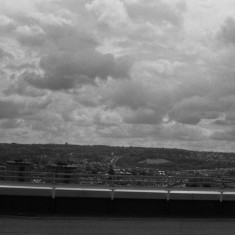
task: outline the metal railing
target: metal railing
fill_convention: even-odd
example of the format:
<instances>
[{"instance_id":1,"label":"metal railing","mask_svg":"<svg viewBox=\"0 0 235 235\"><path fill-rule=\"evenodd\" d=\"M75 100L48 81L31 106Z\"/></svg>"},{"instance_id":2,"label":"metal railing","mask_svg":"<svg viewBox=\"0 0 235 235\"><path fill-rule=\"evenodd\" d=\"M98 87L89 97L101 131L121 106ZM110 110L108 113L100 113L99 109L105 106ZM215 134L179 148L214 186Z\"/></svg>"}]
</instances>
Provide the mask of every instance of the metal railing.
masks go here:
<instances>
[{"instance_id":1,"label":"metal railing","mask_svg":"<svg viewBox=\"0 0 235 235\"><path fill-rule=\"evenodd\" d=\"M12 171L2 170L0 173L0 182L26 182L34 184L68 184L87 185L106 186L113 187L117 186L130 187L139 187L162 188L173 187L182 188L190 187L211 188L235 188L235 178L231 177L209 177L175 176L144 176L122 175L87 174L73 173L62 173L48 172L16 171Z\"/></svg>"}]
</instances>

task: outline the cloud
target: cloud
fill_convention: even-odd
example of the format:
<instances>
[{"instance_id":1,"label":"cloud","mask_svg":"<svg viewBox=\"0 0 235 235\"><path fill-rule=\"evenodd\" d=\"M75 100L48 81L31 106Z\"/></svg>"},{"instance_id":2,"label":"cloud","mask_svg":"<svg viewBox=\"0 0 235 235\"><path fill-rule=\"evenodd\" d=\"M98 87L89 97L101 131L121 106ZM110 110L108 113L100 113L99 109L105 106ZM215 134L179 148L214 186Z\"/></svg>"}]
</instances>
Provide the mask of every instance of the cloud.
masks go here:
<instances>
[{"instance_id":1,"label":"cloud","mask_svg":"<svg viewBox=\"0 0 235 235\"><path fill-rule=\"evenodd\" d=\"M13 118L18 117L22 115L23 115L24 111L22 109L22 104L19 104L15 101L3 99L1 99L0 102L0 119L9 118Z\"/></svg>"},{"instance_id":2,"label":"cloud","mask_svg":"<svg viewBox=\"0 0 235 235\"><path fill-rule=\"evenodd\" d=\"M23 45L30 47L40 47L46 40L46 35L42 28L41 28L38 26L31 26L31 27L24 25L26 26L18 26L15 31L17 40Z\"/></svg>"},{"instance_id":3,"label":"cloud","mask_svg":"<svg viewBox=\"0 0 235 235\"><path fill-rule=\"evenodd\" d=\"M181 14L185 11L186 7L185 3L183 1L174 5L173 3L172 5L168 4L163 1L157 1L151 0L147 2L142 0L140 1L134 2L130 2L126 1L127 11L129 16L133 19L144 23L149 22L153 24L167 24L174 25L178 25L182 23L182 19Z\"/></svg>"},{"instance_id":4,"label":"cloud","mask_svg":"<svg viewBox=\"0 0 235 235\"><path fill-rule=\"evenodd\" d=\"M0 49L0 60L7 59L12 59L13 57L14 56L10 53L1 48Z\"/></svg>"},{"instance_id":5,"label":"cloud","mask_svg":"<svg viewBox=\"0 0 235 235\"><path fill-rule=\"evenodd\" d=\"M4 18L6 23L14 22L14 27L8 32L7 36L11 38L17 48L20 43L21 53L25 57L32 57L39 62L39 67L32 71L25 71L25 79L30 85L39 89L60 90L66 90L78 87L84 84L94 84L94 78L106 79L110 76L117 78L125 78L129 77L129 71L132 64L131 56L119 56L117 57L112 54L99 51L98 48L101 43L94 32L94 19L88 13L84 4L76 3L81 6L76 13L69 3L66 10L61 2L42 4L39 0L33 3L25 0L22 2L25 9L17 10L18 4L1 0L4 2L2 11L8 15Z\"/></svg>"},{"instance_id":6,"label":"cloud","mask_svg":"<svg viewBox=\"0 0 235 235\"><path fill-rule=\"evenodd\" d=\"M130 139L146 139L146 142L150 142L155 143L159 141L177 141L181 142L185 141L189 142L204 141L208 139L207 134L203 132L203 129L201 129L189 126L185 126L181 124L171 123L162 126L161 125L153 126L150 124L138 125L138 124L119 126L113 126L110 128L105 127L97 130L98 133L103 137L107 138L120 139L124 138L125 140L129 138Z\"/></svg>"},{"instance_id":7,"label":"cloud","mask_svg":"<svg viewBox=\"0 0 235 235\"><path fill-rule=\"evenodd\" d=\"M122 63L122 59L115 59L112 55L106 54L108 55L103 55L99 53L92 50L88 50L84 51L80 51L74 54L70 53L59 53L47 56L41 58L40 62L40 66L46 73L53 74L57 73L60 74L64 74L70 76L77 75L81 75L86 76L93 79L96 77L103 78L107 78L108 76L121 77L126 77L128 73L128 68L129 67L125 68L125 62Z\"/></svg>"},{"instance_id":8,"label":"cloud","mask_svg":"<svg viewBox=\"0 0 235 235\"><path fill-rule=\"evenodd\" d=\"M6 96L17 95L15 94L20 95L26 97L42 97L46 95L47 94L46 91L38 89L32 87L24 80L25 78L25 74L22 74L24 75L18 77L18 79L13 79L12 83L9 83L7 87L3 90L3 92Z\"/></svg>"},{"instance_id":9,"label":"cloud","mask_svg":"<svg viewBox=\"0 0 235 235\"><path fill-rule=\"evenodd\" d=\"M231 129L233 130L221 131L217 131L212 135L212 139L222 141L228 141L235 142L235 129Z\"/></svg>"},{"instance_id":10,"label":"cloud","mask_svg":"<svg viewBox=\"0 0 235 235\"><path fill-rule=\"evenodd\" d=\"M16 25L16 22L11 18L3 14L2 15L0 11L0 30L2 35L3 35L7 34L6 35L15 29Z\"/></svg>"},{"instance_id":11,"label":"cloud","mask_svg":"<svg viewBox=\"0 0 235 235\"><path fill-rule=\"evenodd\" d=\"M232 17L227 17L225 20L224 24L221 27L218 33L217 34L218 39L219 39L226 44L234 44L235 42L235 19Z\"/></svg>"},{"instance_id":12,"label":"cloud","mask_svg":"<svg viewBox=\"0 0 235 235\"><path fill-rule=\"evenodd\" d=\"M16 99L5 98L1 98L0 101L0 119L10 119L21 118L33 115L34 114L41 109L45 109L49 104L51 102L50 99L44 99L34 100L30 102L27 101L27 99L25 103L25 99L16 100Z\"/></svg>"},{"instance_id":13,"label":"cloud","mask_svg":"<svg viewBox=\"0 0 235 235\"><path fill-rule=\"evenodd\" d=\"M182 17L184 11L180 4L166 4L161 1L148 1L148 3L141 1L135 1L133 2L117 0L113 1L101 0L103 1L92 1L86 5L86 9L90 12L96 22L94 30L99 40L103 41L103 45L99 46L100 50L113 53L117 55L123 55L130 54L138 60L144 57L146 52L148 60L152 51L154 56L158 56L160 52L154 53L155 50L164 47L164 55L166 47L164 45L167 41L172 49L174 44L183 38L181 36L183 18ZM135 8L134 11L136 16L144 12L143 21L131 15L130 9ZM159 15L158 21L155 19L148 21L150 15ZM177 19L172 19L168 18L172 15ZM153 14L153 7L156 12ZM157 11L160 14L156 14Z\"/></svg>"},{"instance_id":14,"label":"cloud","mask_svg":"<svg viewBox=\"0 0 235 235\"><path fill-rule=\"evenodd\" d=\"M0 123L0 128L2 129L6 129L6 130L10 129L14 129L22 126L22 121L18 119L8 119L4 120L1 120Z\"/></svg>"},{"instance_id":15,"label":"cloud","mask_svg":"<svg viewBox=\"0 0 235 235\"><path fill-rule=\"evenodd\" d=\"M124 5L121 1L117 0L113 0L112 2L107 0L95 0L91 2L86 4L86 9L92 13L97 17L98 23L111 28L116 29L114 28L125 27L129 22L129 18Z\"/></svg>"},{"instance_id":16,"label":"cloud","mask_svg":"<svg viewBox=\"0 0 235 235\"><path fill-rule=\"evenodd\" d=\"M119 113L114 111L108 110L106 111L102 110L98 112L97 113L94 117L93 122L93 123L99 126L116 126L122 123L122 118Z\"/></svg>"},{"instance_id":17,"label":"cloud","mask_svg":"<svg viewBox=\"0 0 235 235\"><path fill-rule=\"evenodd\" d=\"M175 104L175 105L172 109L169 114L170 118L181 123L190 124L198 124L201 120L202 119L215 119L219 117L220 113L216 106L214 105L212 101L211 101L206 98L195 96L187 99L185 99L180 102Z\"/></svg>"},{"instance_id":18,"label":"cloud","mask_svg":"<svg viewBox=\"0 0 235 235\"><path fill-rule=\"evenodd\" d=\"M15 71L13 72L18 71L22 71L30 69L35 70L33 69L37 69L37 68L34 64L30 63L22 63L24 64L17 65L11 64L7 64L4 69L8 69L10 71Z\"/></svg>"},{"instance_id":19,"label":"cloud","mask_svg":"<svg viewBox=\"0 0 235 235\"><path fill-rule=\"evenodd\" d=\"M115 59L111 54L103 55L93 50L86 50L74 54L66 52L58 53L47 56L41 58L40 62L40 66L44 73L44 75L26 74L26 81L30 84L38 88L54 90L63 90L74 88L78 85L87 84L94 84L94 79L97 78L105 79L110 76L117 78L124 78L128 77L129 65L130 64L128 58L123 58L125 57Z\"/></svg>"},{"instance_id":20,"label":"cloud","mask_svg":"<svg viewBox=\"0 0 235 235\"><path fill-rule=\"evenodd\" d=\"M235 122L235 112L233 111L226 114L226 120L228 121ZM234 109L233 108L233 110L234 110Z\"/></svg>"},{"instance_id":21,"label":"cloud","mask_svg":"<svg viewBox=\"0 0 235 235\"><path fill-rule=\"evenodd\" d=\"M134 111L133 111L127 110L123 116L124 116L124 120L126 123L135 124L157 124L162 122L163 121L163 117L161 111L159 114L157 110L155 110L148 108L140 108Z\"/></svg>"},{"instance_id":22,"label":"cloud","mask_svg":"<svg viewBox=\"0 0 235 235\"><path fill-rule=\"evenodd\" d=\"M118 0L60 1L24 0L18 1L0 0L0 58L1 62L0 69L1 82L0 93L0 128L4 129L5 135L0 136L2 142L10 137L14 141L34 142L52 141L61 143L66 142L90 144L117 144L128 145L182 147L197 149L219 149L234 151L233 138L235 98L234 67L235 54L234 49L234 4L232 0L207 2L189 0L185 1L177 0Z\"/></svg>"}]
</instances>

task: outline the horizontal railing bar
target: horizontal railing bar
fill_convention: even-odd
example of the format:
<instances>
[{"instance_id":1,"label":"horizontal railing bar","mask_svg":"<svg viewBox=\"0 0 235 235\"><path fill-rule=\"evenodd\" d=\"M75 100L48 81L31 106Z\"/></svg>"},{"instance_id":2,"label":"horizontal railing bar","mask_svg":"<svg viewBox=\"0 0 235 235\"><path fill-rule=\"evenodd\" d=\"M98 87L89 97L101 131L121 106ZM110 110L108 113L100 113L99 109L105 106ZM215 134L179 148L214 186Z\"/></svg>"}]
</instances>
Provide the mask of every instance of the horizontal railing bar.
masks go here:
<instances>
[{"instance_id":1,"label":"horizontal railing bar","mask_svg":"<svg viewBox=\"0 0 235 235\"><path fill-rule=\"evenodd\" d=\"M91 174L87 174L75 172L54 172L22 171L0 170L0 181L24 181L33 183L37 180L44 183L68 183L85 184L83 183L92 184L105 184L113 186L118 185L125 185L125 184L138 186L167 187L224 187L228 187L235 188L235 178L226 176L224 177L215 177L213 178L209 176L202 177L196 176L145 176L123 175Z\"/></svg>"}]
</instances>

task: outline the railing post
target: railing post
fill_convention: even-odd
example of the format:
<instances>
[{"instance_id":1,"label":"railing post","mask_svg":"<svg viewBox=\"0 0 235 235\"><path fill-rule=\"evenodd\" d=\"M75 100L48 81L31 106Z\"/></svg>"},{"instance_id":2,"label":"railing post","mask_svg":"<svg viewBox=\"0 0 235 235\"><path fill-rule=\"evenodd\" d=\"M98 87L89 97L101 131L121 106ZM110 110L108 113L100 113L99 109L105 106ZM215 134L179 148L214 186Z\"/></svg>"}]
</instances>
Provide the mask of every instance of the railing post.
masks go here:
<instances>
[{"instance_id":1,"label":"railing post","mask_svg":"<svg viewBox=\"0 0 235 235\"><path fill-rule=\"evenodd\" d=\"M225 179L221 178L221 189L224 189L225 185L224 184L224 180Z\"/></svg>"},{"instance_id":2,"label":"railing post","mask_svg":"<svg viewBox=\"0 0 235 235\"><path fill-rule=\"evenodd\" d=\"M56 182L56 172L53 172L53 176L52 183L55 184Z\"/></svg>"},{"instance_id":3,"label":"railing post","mask_svg":"<svg viewBox=\"0 0 235 235\"><path fill-rule=\"evenodd\" d=\"M220 196L220 202L224 201L223 200L223 191L221 189Z\"/></svg>"},{"instance_id":4,"label":"railing post","mask_svg":"<svg viewBox=\"0 0 235 235\"><path fill-rule=\"evenodd\" d=\"M54 200L55 196L55 185L53 183L52 192L52 197Z\"/></svg>"},{"instance_id":5,"label":"railing post","mask_svg":"<svg viewBox=\"0 0 235 235\"><path fill-rule=\"evenodd\" d=\"M111 175L111 200L115 199L114 198L114 175Z\"/></svg>"},{"instance_id":6,"label":"railing post","mask_svg":"<svg viewBox=\"0 0 235 235\"><path fill-rule=\"evenodd\" d=\"M169 202L170 198L170 189L169 180L169 176L167 176L167 202Z\"/></svg>"},{"instance_id":7,"label":"railing post","mask_svg":"<svg viewBox=\"0 0 235 235\"><path fill-rule=\"evenodd\" d=\"M114 198L114 188L112 186L111 191L111 200L115 199Z\"/></svg>"},{"instance_id":8,"label":"railing post","mask_svg":"<svg viewBox=\"0 0 235 235\"><path fill-rule=\"evenodd\" d=\"M111 175L111 187L114 188L114 177L115 176Z\"/></svg>"}]
</instances>

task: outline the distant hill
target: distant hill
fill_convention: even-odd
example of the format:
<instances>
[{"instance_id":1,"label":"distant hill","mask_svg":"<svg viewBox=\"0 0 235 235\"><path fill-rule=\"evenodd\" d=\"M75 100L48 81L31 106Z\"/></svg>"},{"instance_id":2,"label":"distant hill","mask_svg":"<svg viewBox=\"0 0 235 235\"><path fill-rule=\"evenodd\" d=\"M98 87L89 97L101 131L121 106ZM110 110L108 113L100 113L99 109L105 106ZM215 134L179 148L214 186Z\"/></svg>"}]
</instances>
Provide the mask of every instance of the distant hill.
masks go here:
<instances>
[{"instance_id":1,"label":"distant hill","mask_svg":"<svg viewBox=\"0 0 235 235\"><path fill-rule=\"evenodd\" d=\"M18 144L0 144L0 165L5 165L6 161L21 158L32 162L36 166L44 167L48 162L52 162L58 159L61 159L73 162L81 161L85 159L89 162L104 162L110 163L114 156L118 156L115 166L120 168L129 167L142 167L155 168L165 170L179 170L202 169L229 168L235 167L235 153L208 152L198 151L192 151L180 149L158 148L130 147L123 147L95 145L91 146L75 145L63 144L65 145L49 144L34 144L30 145Z\"/></svg>"}]
</instances>

